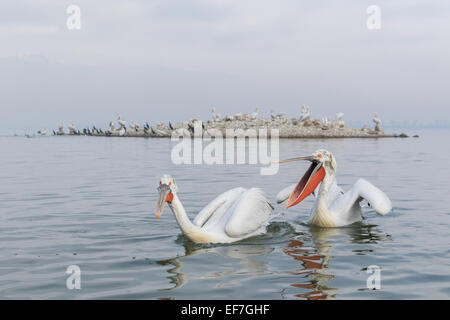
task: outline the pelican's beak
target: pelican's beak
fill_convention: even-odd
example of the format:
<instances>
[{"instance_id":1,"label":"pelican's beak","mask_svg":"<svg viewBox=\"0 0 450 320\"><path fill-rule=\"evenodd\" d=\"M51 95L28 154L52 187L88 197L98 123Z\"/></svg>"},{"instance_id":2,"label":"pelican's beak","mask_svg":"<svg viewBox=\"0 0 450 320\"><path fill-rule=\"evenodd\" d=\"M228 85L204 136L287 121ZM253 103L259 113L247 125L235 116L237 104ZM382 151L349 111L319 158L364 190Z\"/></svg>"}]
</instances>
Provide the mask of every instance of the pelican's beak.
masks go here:
<instances>
[{"instance_id":1,"label":"pelican's beak","mask_svg":"<svg viewBox=\"0 0 450 320\"><path fill-rule=\"evenodd\" d=\"M280 161L280 163L302 160L310 161L312 162L311 166L310 166L296 185L290 195L286 204L286 208L296 205L302 201L314 191L319 184L325 177L325 171L321 162L317 160L310 156L311 157L304 157L296 158Z\"/></svg>"},{"instance_id":2,"label":"pelican's beak","mask_svg":"<svg viewBox=\"0 0 450 320\"><path fill-rule=\"evenodd\" d=\"M159 195L156 203L155 210L156 218L159 219L159 218L162 214L164 210L164 207L166 202L171 203L172 199L173 199L173 195L170 188L167 184L161 184L157 189L159 193Z\"/></svg>"}]
</instances>

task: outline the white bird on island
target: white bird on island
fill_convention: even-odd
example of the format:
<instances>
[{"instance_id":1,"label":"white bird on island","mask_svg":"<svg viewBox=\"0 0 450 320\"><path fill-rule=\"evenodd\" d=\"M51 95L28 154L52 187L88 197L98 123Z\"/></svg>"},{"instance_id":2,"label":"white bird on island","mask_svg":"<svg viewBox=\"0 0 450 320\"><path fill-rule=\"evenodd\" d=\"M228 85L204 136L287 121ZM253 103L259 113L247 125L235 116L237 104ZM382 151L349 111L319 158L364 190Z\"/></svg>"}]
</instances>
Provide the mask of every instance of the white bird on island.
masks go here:
<instances>
[{"instance_id":1,"label":"white bird on island","mask_svg":"<svg viewBox=\"0 0 450 320\"><path fill-rule=\"evenodd\" d=\"M336 119L332 124L333 127L342 128L344 128L345 127L345 123L342 119L344 115L344 113L340 112L336 114Z\"/></svg>"},{"instance_id":2,"label":"white bird on island","mask_svg":"<svg viewBox=\"0 0 450 320\"><path fill-rule=\"evenodd\" d=\"M57 135L64 135L64 125L61 123L58 127Z\"/></svg>"},{"instance_id":3,"label":"white bird on island","mask_svg":"<svg viewBox=\"0 0 450 320\"><path fill-rule=\"evenodd\" d=\"M310 119L310 111L308 106L303 105L301 109L301 113L300 120L302 122Z\"/></svg>"},{"instance_id":4,"label":"white bird on island","mask_svg":"<svg viewBox=\"0 0 450 320\"><path fill-rule=\"evenodd\" d=\"M110 129L109 129L111 133L115 132L115 123L112 121L110 121L109 125Z\"/></svg>"},{"instance_id":5,"label":"white bird on island","mask_svg":"<svg viewBox=\"0 0 450 320\"><path fill-rule=\"evenodd\" d=\"M268 224L272 216L273 207L263 194L261 190L255 188L247 189L240 187L232 189L222 194L217 197L198 213L193 222L191 222L177 194L178 188L173 178L169 175L163 175L160 180L158 189L159 195L157 200L155 209L156 217L159 218L163 212L165 203L167 202L173 213L180 228L185 235L191 240L198 243L229 243L265 233Z\"/></svg>"},{"instance_id":6,"label":"white bird on island","mask_svg":"<svg viewBox=\"0 0 450 320\"><path fill-rule=\"evenodd\" d=\"M46 135L47 133L47 129L45 129L37 131L38 134L42 135Z\"/></svg>"},{"instance_id":7,"label":"white bird on island","mask_svg":"<svg viewBox=\"0 0 450 320\"><path fill-rule=\"evenodd\" d=\"M258 115L258 108L256 108L255 112L251 113L251 118L252 120L256 120Z\"/></svg>"},{"instance_id":8,"label":"white bird on island","mask_svg":"<svg viewBox=\"0 0 450 320\"><path fill-rule=\"evenodd\" d=\"M212 108L211 115L212 113L213 121L219 121L221 117L221 115L220 114L216 114L215 109L216 108Z\"/></svg>"},{"instance_id":9,"label":"white bird on island","mask_svg":"<svg viewBox=\"0 0 450 320\"><path fill-rule=\"evenodd\" d=\"M373 121L376 125L377 126L381 126L382 124L382 122L379 117L377 112L374 113Z\"/></svg>"},{"instance_id":10,"label":"white bird on island","mask_svg":"<svg viewBox=\"0 0 450 320\"><path fill-rule=\"evenodd\" d=\"M70 123L68 126L69 132L70 134L74 134L76 130L75 125L74 127L73 123Z\"/></svg>"},{"instance_id":11,"label":"white bird on island","mask_svg":"<svg viewBox=\"0 0 450 320\"><path fill-rule=\"evenodd\" d=\"M339 227L348 225L362 220L360 203L364 198L378 214L384 215L392 210L392 203L385 193L366 180L360 178L346 193L338 186L335 178L337 165L334 156L328 151L321 149L314 152L312 156L295 158L278 162L280 163L302 160L311 161L311 165L296 185L290 186L284 189L277 194L277 203L283 202L287 199L286 209L299 203L312 193L316 196L309 224L316 225L322 227ZM320 183L319 191L314 192Z\"/></svg>"},{"instance_id":12,"label":"white bird on island","mask_svg":"<svg viewBox=\"0 0 450 320\"><path fill-rule=\"evenodd\" d=\"M126 122L127 121L122 120L120 116L119 116L117 120L117 121L121 128L124 128L126 130L127 125Z\"/></svg>"}]
</instances>

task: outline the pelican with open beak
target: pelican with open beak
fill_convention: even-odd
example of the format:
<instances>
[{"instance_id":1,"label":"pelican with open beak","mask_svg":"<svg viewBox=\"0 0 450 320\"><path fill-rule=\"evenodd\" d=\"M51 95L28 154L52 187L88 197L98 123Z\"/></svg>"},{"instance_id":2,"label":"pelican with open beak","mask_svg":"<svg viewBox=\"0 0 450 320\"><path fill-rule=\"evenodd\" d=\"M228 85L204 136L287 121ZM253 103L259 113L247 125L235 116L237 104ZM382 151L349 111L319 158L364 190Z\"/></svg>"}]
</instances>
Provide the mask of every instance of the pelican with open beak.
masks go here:
<instances>
[{"instance_id":1,"label":"pelican with open beak","mask_svg":"<svg viewBox=\"0 0 450 320\"><path fill-rule=\"evenodd\" d=\"M155 211L156 217L159 219L163 212L166 202L171 209L182 232L191 240L198 243L229 243L241 240L246 238L265 233L268 224L272 216L273 207L260 190L256 188L246 189L240 187L232 189L222 194L217 197L198 213L193 222L191 222L178 196L178 188L173 178L169 175L163 175L159 182L158 191L158 197L156 202Z\"/></svg>"},{"instance_id":2,"label":"pelican with open beak","mask_svg":"<svg viewBox=\"0 0 450 320\"><path fill-rule=\"evenodd\" d=\"M384 215L392 210L392 204L386 194L369 182L363 179L359 179L346 193L338 186L335 178L337 165L335 158L328 150L319 149L311 156L294 158L278 162L283 163L303 160L304 161L310 161L311 165L300 179L297 184L288 187L279 192L277 196L277 202L280 203L287 200L286 209L298 204L312 193L315 195L316 189L318 188L317 194L309 222L311 224L323 227L338 227L348 225L362 220L360 203L363 199L367 200L374 210L380 215Z\"/></svg>"}]
</instances>

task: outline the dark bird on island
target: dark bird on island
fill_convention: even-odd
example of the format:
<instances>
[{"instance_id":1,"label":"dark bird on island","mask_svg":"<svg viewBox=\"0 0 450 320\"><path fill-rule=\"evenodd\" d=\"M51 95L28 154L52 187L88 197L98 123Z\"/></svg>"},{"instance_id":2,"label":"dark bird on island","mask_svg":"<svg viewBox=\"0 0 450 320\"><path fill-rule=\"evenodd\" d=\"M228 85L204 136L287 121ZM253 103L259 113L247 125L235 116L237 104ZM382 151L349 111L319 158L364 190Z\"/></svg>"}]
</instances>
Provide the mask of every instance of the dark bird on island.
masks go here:
<instances>
[{"instance_id":1,"label":"dark bird on island","mask_svg":"<svg viewBox=\"0 0 450 320\"><path fill-rule=\"evenodd\" d=\"M193 134L194 132L194 126L193 126L190 124L188 124L188 128L190 132L191 131Z\"/></svg>"},{"instance_id":2,"label":"dark bird on island","mask_svg":"<svg viewBox=\"0 0 450 320\"><path fill-rule=\"evenodd\" d=\"M56 133L53 129L53 135L56 135Z\"/></svg>"},{"instance_id":3,"label":"dark bird on island","mask_svg":"<svg viewBox=\"0 0 450 320\"><path fill-rule=\"evenodd\" d=\"M148 130L150 126L149 125L147 121L144 127L144 128Z\"/></svg>"},{"instance_id":4,"label":"dark bird on island","mask_svg":"<svg viewBox=\"0 0 450 320\"><path fill-rule=\"evenodd\" d=\"M174 130L174 128L170 122L169 123L169 128L172 130Z\"/></svg>"},{"instance_id":5,"label":"dark bird on island","mask_svg":"<svg viewBox=\"0 0 450 320\"><path fill-rule=\"evenodd\" d=\"M154 127L150 127L152 135L153 134L155 134L155 132L153 128Z\"/></svg>"}]
</instances>

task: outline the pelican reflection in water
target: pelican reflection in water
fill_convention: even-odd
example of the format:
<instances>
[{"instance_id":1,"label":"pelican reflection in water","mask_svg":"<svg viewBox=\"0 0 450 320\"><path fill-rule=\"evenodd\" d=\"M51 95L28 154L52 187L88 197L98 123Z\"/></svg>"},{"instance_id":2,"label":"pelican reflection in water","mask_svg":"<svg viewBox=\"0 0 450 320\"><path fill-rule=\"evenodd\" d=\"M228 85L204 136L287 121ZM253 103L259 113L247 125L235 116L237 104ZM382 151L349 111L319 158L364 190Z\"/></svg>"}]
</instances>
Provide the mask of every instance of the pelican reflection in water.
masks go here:
<instances>
[{"instance_id":1,"label":"pelican reflection in water","mask_svg":"<svg viewBox=\"0 0 450 320\"><path fill-rule=\"evenodd\" d=\"M188 282L193 279L183 272L184 263L183 261L185 258L201 254L215 254L221 257L236 259L240 266L239 270L234 269L227 271L228 270L221 271L215 270L199 276L198 279L213 278L220 278L230 273L237 274L249 274L253 276L261 276L269 273L268 262L260 259L255 259L255 257L261 257L269 254L275 249L266 245L239 244L211 247L201 247L189 241L184 241L183 245L185 249L185 255L165 260L159 261L158 264L163 265L171 265L174 267L166 271L171 274L168 278L173 286L169 288L161 289L162 290L171 290L180 288Z\"/></svg>"},{"instance_id":2,"label":"pelican reflection in water","mask_svg":"<svg viewBox=\"0 0 450 320\"><path fill-rule=\"evenodd\" d=\"M337 228L323 228L315 226L310 226L311 241L306 237L297 237L292 239L287 246L283 247L283 252L297 261L301 262L301 268L286 272L292 275L298 275L300 281L290 285L291 287L305 289L310 291L299 293L291 295L296 298L304 298L309 300L332 299L337 297L339 288L333 288L326 285L326 283L335 278L328 266L333 257L333 248L337 243L342 244L342 239L336 240L341 236L347 236L349 240L345 243L366 244L377 244L378 242L388 240L390 236L383 233L373 225L365 225L361 223L349 227ZM355 255L365 254L363 250L352 250ZM291 288L286 288L283 293L283 297L288 291L292 292ZM373 250L365 250L370 252Z\"/></svg>"},{"instance_id":3,"label":"pelican reflection in water","mask_svg":"<svg viewBox=\"0 0 450 320\"><path fill-rule=\"evenodd\" d=\"M329 268L329 264L333 257L333 248L338 244L375 244L389 239L389 235L385 234L374 226L361 223L342 228L323 228L312 226L308 227L303 233L295 235L293 229L289 229L288 234L279 235L287 231L285 226L278 223L272 223L272 229L276 231L271 235L272 231L250 243L239 243L231 245L215 246L198 245L188 240L182 234L177 241L183 245L186 254L169 259L159 261L158 264L165 266L174 266L167 270L171 286L160 290L172 290L181 288L190 281L206 279L222 279L231 275L247 274L253 277L270 277L274 275L286 274L295 280L290 286L283 289L274 288L274 293L279 292L282 298L300 298L313 300L324 299L332 299L337 297L339 288L333 288L326 284L336 277ZM213 259L219 261L220 257L227 259L231 258L236 260L232 268L225 267L221 269L205 267L208 271L204 273L191 273L185 270L185 264L189 263L186 258L202 254L213 254L219 256ZM295 260L296 268L282 271L272 269L268 256L275 253L276 248L280 245L280 237L285 244L282 247L282 253ZM365 246L364 250L353 250L354 255L370 254L373 249Z\"/></svg>"}]
</instances>

